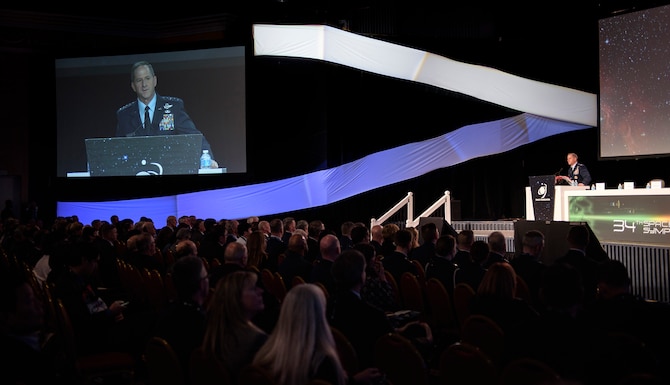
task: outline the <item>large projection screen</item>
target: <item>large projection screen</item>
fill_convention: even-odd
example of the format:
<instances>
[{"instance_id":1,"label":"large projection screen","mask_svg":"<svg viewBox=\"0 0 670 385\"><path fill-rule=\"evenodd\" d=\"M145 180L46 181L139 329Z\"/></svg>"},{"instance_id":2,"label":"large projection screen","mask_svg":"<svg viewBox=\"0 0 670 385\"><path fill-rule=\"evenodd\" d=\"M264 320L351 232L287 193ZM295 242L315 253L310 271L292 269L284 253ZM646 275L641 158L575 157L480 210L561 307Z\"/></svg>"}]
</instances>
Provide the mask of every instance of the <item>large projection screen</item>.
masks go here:
<instances>
[{"instance_id":1,"label":"large projection screen","mask_svg":"<svg viewBox=\"0 0 670 385\"><path fill-rule=\"evenodd\" d=\"M629 158L649 156L661 156L670 154L670 99L669 95L670 73L670 51L667 46L670 39L670 5L625 13L599 19L599 58L600 90L599 106L600 122L600 158Z\"/></svg>"},{"instance_id":2,"label":"large projection screen","mask_svg":"<svg viewBox=\"0 0 670 385\"><path fill-rule=\"evenodd\" d=\"M156 94L183 99L185 109L197 128L206 138L211 146L211 152L220 167L225 168L227 173L247 173L246 136L246 52L244 46L233 46L207 49L93 57L59 58L55 60L56 99L57 107L57 177L85 174L88 170L85 139L116 137L117 109L138 99L131 86L130 71L133 63L139 61L150 61L157 77ZM160 104L157 108L166 107L164 111L168 114L170 105Z\"/></svg>"}]
</instances>

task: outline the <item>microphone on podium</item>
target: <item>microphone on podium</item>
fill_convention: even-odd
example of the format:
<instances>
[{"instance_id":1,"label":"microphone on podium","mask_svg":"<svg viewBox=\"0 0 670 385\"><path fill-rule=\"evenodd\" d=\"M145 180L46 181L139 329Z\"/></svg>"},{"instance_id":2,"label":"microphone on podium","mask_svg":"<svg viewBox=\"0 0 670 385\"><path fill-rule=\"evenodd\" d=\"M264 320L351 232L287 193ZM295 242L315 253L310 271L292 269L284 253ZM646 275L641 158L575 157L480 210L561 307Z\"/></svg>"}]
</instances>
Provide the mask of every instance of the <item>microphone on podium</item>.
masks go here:
<instances>
[{"instance_id":1,"label":"microphone on podium","mask_svg":"<svg viewBox=\"0 0 670 385\"><path fill-rule=\"evenodd\" d=\"M559 176L563 170L562 166L559 170L560 171L558 171L553 175L558 176Z\"/></svg>"}]
</instances>

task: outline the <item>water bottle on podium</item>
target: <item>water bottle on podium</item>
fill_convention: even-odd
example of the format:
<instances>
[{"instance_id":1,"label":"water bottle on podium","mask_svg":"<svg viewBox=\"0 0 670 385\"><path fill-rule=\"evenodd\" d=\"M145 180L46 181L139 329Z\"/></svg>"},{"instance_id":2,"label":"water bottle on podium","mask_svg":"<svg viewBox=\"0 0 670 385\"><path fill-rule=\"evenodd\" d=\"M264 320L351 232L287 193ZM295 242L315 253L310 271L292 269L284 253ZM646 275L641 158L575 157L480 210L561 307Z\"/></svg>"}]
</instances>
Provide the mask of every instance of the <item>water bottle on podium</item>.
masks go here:
<instances>
[{"instance_id":1,"label":"water bottle on podium","mask_svg":"<svg viewBox=\"0 0 670 385\"><path fill-rule=\"evenodd\" d=\"M203 150L200 159L200 168L202 169L206 169L211 168L211 161L212 163L211 156L208 150Z\"/></svg>"}]
</instances>

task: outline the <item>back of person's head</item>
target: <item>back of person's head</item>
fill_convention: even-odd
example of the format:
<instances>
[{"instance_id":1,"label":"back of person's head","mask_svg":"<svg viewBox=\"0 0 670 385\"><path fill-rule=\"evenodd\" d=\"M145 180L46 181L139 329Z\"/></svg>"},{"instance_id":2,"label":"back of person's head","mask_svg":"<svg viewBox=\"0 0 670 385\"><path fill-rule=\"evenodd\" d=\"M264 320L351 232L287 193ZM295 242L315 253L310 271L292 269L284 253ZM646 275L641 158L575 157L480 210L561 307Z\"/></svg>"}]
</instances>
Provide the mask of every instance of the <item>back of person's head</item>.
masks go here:
<instances>
[{"instance_id":1,"label":"back of person's head","mask_svg":"<svg viewBox=\"0 0 670 385\"><path fill-rule=\"evenodd\" d=\"M293 226L297 225L296 224L296 221L294 217L288 216L289 217L285 217L282 219L283 227L285 230L286 231L291 231Z\"/></svg>"},{"instance_id":2,"label":"back of person's head","mask_svg":"<svg viewBox=\"0 0 670 385\"><path fill-rule=\"evenodd\" d=\"M360 284L363 284L363 276L366 266L366 260L364 254L355 249L348 249L341 253L338 258L334 261L331 272L339 290L349 290Z\"/></svg>"},{"instance_id":3,"label":"back of person's head","mask_svg":"<svg viewBox=\"0 0 670 385\"><path fill-rule=\"evenodd\" d=\"M266 234L270 234L271 233L271 229L270 222L265 220L262 220L258 222L258 230L259 230Z\"/></svg>"},{"instance_id":4,"label":"back of person's head","mask_svg":"<svg viewBox=\"0 0 670 385\"><path fill-rule=\"evenodd\" d=\"M149 232L144 232L137 235L135 243L135 247L139 253L147 255L154 255L155 251L155 239Z\"/></svg>"},{"instance_id":5,"label":"back of person's head","mask_svg":"<svg viewBox=\"0 0 670 385\"><path fill-rule=\"evenodd\" d=\"M205 232L210 232L212 229L217 223L216 219L212 218L207 218L204 220Z\"/></svg>"},{"instance_id":6,"label":"back of person's head","mask_svg":"<svg viewBox=\"0 0 670 385\"><path fill-rule=\"evenodd\" d=\"M378 277L378 274L373 265L376 254L376 248L372 244L368 243L357 243L359 244L354 244L353 249L359 251L364 255L366 263L366 269L365 269L367 277Z\"/></svg>"},{"instance_id":7,"label":"back of person's head","mask_svg":"<svg viewBox=\"0 0 670 385\"><path fill-rule=\"evenodd\" d=\"M582 303L584 292L583 284L580 272L571 265L559 263L555 263L547 266L543 271L540 286L539 296L542 303L546 308L563 309L567 309L573 307Z\"/></svg>"},{"instance_id":8,"label":"back of person's head","mask_svg":"<svg viewBox=\"0 0 670 385\"><path fill-rule=\"evenodd\" d=\"M410 248L411 246L412 238L412 234L410 230L406 229L400 229L395 233L394 238L394 242L398 247L405 248Z\"/></svg>"},{"instance_id":9,"label":"back of person's head","mask_svg":"<svg viewBox=\"0 0 670 385\"><path fill-rule=\"evenodd\" d=\"M384 238L382 232L383 234L383 226L377 224L377 225L372 226L370 229L370 235L371 239L376 241L378 242L382 242Z\"/></svg>"},{"instance_id":10,"label":"back of person's head","mask_svg":"<svg viewBox=\"0 0 670 385\"><path fill-rule=\"evenodd\" d=\"M598 284L599 294L600 298L608 299L617 295L630 292L630 288L631 280L626 267L621 261L610 259L598 265L596 272L596 279Z\"/></svg>"},{"instance_id":11,"label":"back of person's head","mask_svg":"<svg viewBox=\"0 0 670 385\"><path fill-rule=\"evenodd\" d=\"M416 227L406 227L406 231L407 230L410 232L411 236L410 247L413 248L420 246L419 239L419 229L418 231Z\"/></svg>"},{"instance_id":12,"label":"back of person's head","mask_svg":"<svg viewBox=\"0 0 670 385\"><path fill-rule=\"evenodd\" d=\"M282 305L276 325L265 344L259 350L255 356L253 364L267 368L278 384L308 384L309 380L321 363L323 359L327 358L333 362L339 378L337 385L342 385L346 376L341 366L337 353L336 347L326 315L326 300L323 290L316 285L309 283L295 286L288 291Z\"/></svg>"},{"instance_id":13,"label":"back of person's head","mask_svg":"<svg viewBox=\"0 0 670 385\"><path fill-rule=\"evenodd\" d=\"M567 240L569 247L578 249L585 250L589 242L589 232L587 227L583 225L575 225L570 227L569 232L568 230Z\"/></svg>"},{"instance_id":14,"label":"back of person's head","mask_svg":"<svg viewBox=\"0 0 670 385\"><path fill-rule=\"evenodd\" d=\"M399 226L393 223L385 224L382 228L382 236L384 240L385 241L389 242L393 242L394 241L395 233L400 230Z\"/></svg>"},{"instance_id":15,"label":"back of person's head","mask_svg":"<svg viewBox=\"0 0 670 385\"><path fill-rule=\"evenodd\" d=\"M523 252L536 256L539 256L542 251L544 247L545 242L545 238L543 233L537 230L530 230L525 233L522 238L522 244Z\"/></svg>"},{"instance_id":16,"label":"back of person's head","mask_svg":"<svg viewBox=\"0 0 670 385\"><path fill-rule=\"evenodd\" d=\"M180 300L189 300L197 293L201 290L201 282L203 278L204 263L201 258L193 255L189 255L177 259L172 266L171 270L174 284L177 295Z\"/></svg>"},{"instance_id":17,"label":"back of person's head","mask_svg":"<svg viewBox=\"0 0 670 385\"><path fill-rule=\"evenodd\" d=\"M352 228L350 232L350 236L353 244L366 243L370 241L370 234L368 228L363 225L357 225Z\"/></svg>"},{"instance_id":18,"label":"back of person's head","mask_svg":"<svg viewBox=\"0 0 670 385\"><path fill-rule=\"evenodd\" d=\"M301 229L308 233L309 223L307 220L301 219L303 220L298 220L296 223L296 229Z\"/></svg>"},{"instance_id":19,"label":"back of person's head","mask_svg":"<svg viewBox=\"0 0 670 385\"><path fill-rule=\"evenodd\" d=\"M251 253L252 249L255 252L264 252L267 244L267 240L264 234L261 230L257 230L250 233L247 238L247 248Z\"/></svg>"},{"instance_id":20,"label":"back of person's head","mask_svg":"<svg viewBox=\"0 0 670 385\"><path fill-rule=\"evenodd\" d=\"M433 222L428 222L421 226L421 236L424 243L426 242L430 242L434 241L439 237L439 233L436 224Z\"/></svg>"},{"instance_id":21,"label":"back of person's head","mask_svg":"<svg viewBox=\"0 0 670 385\"><path fill-rule=\"evenodd\" d=\"M71 245L64 248L63 251L68 252L65 256L65 261L66 265L71 267L80 266L85 262L98 261L100 254L100 250L94 243L79 241L81 242L76 242Z\"/></svg>"},{"instance_id":22,"label":"back of person's head","mask_svg":"<svg viewBox=\"0 0 670 385\"><path fill-rule=\"evenodd\" d=\"M175 236L176 240L179 241L189 239L191 239L192 234L190 228L188 227L181 227L176 231ZM181 224L178 226L187 226L182 224Z\"/></svg>"},{"instance_id":23,"label":"back of person's head","mask_svg":"<svg viewBox=\"0 0 670 385\"><path fill-rule=\"evenodd\" d=\"M293 233L290 238L287 246L287 250L296 253L303 255L306 254L307 248L308 247L305 235L298 233Z\"/></svg>"},{"instance_id":24,"label":"back of person's head","mask_svg":"<svg viewBox=\"0 0 670 385\"><path fill-rule=\"evenodd\" d=\"M472 246L475 240L474 235L474 231L470 229L463 229L458 233L457 238L457 244L459 248L465 250L469 250Z\"/></svg>"},{"instance_id":25,"label":"back of person's head","mask_svg":"<svg viewBox=\"0 0 670 385\"><path fill-rule=\"evenodd\" d=\"M341 247L339 239L334 234L328 234L322 237L319 243L320 253L323 259L330 260L334 261L341 252Z\"/></svg>"},{"instance_id":26,"label":"back of person's head","mask_svg":"<svg viewBox=\"0 0 670 385\"><path fill-rule=\"evenodd\" d=\"M247 264L251 266L259 267L260 268L264 263L267 256L266 247L267 249L267 240L264 233L260 230L256 230L249 234L246 244L248 255L248 259Z\"/></svg>"},{"instance_id":27,"label":"back of person's head","mask_svg":"<svg viewBox=\"0 0 670 385\"><path fill-rule=\"evenodd\" d=\"M470 254L473 261L481 265L485 261L489 254L490 250L488 242L481 240L477 240L473 242L470 250Z\"/></svg>"},{"instance_id":28,"label":"back of person's head","mask_svg":"<svg viewBox=\"0 0 670 385\"><path fill-rule=\"evenodd\" d=\"M240 236L245 236L245 237L249 234L247 234L252 227L252 224L247 222L240 222L238 225L237 229L239 237Z\"/></svg>"},{"instance_id":29,"label":"back of person's head","mask_svg":"<svg viewBox=\"0 0 670 385\"><path fill-rule=\"evenodd\" d=\"M104 222L101 226L99 232L100 236L105 239L112 239L116 238L115 232L117 234L118 234L118 230L117 230L116 226L108 222Z\"/></svg>"},{"instance_id":30,"label":"back of person's head","mask_svg":"<svg viewBox=\"0 0 670 385\"><path fill-rule=\"evenodd\" d=\"M238 235L238 227L240 222L237 220L232 219L230 220L226 220L224 225L228 234Z\"/></svg>"},{"instance_id":31,"label":"back of person's head","mask_svg":"<svg viewBox=\"0 0 670 385\"><path fill-rule=\"evenodd\" d=\"M343 236L350 236L351 232L351 230L355 227L355 223L352 221L343 221L340 227L340 231Z\"/></svg>"},{"instance_id":32,"label":"back of person's head","mask_svg":"<svg viewBox=\"0 0 670 385\"><path fill-rule=\"evenodd\" d=\"M435 254L444 257L453 257L456 251L456 240L453 236L448 234L444 234L439 237L436 242L435 247Z\"/></svg>"},{"instance_id":33,"label":"back of person's head","mask_svg":"<svg viewBox=\"0 0 670 385\"><path fill-rule=\"evenodd\" d=\"M309 222L309 225L307 229L309 237L312 238L318 239L319 236L322 231L325 230L325 226L322 220L313 220Z\"/></svg>"},{"instance_id":34,"label":"back of person's head","mask_svg":"<svg viewBox=\"0 0 670 385\"><path fill-rule=\"evenodd\" d=\"M186 256L197 256L198 252L197 244L189 239L185 239L178 242L175 247L175 260Z\"/></svg>"},{"instance_id":35,"label":"back of person's head","mask_svg":"<svg viewBox=\"0 0 670 385\"><path fill-rule=\"evenodd\" d=\"M269 222L270 228L271 233L280 236L283 234L284 230L284 226L283 221L279 218L274 218Z\"/></svg>"},{"instance_id":36,"label":"back of person's head","mask_svg":"<svg viewBox=\"0 0 670 385\"><path fill-rule=\"evenodd\" d=\"M299 228L295 228L297 229L291 234L294 235L300 235L306 239L308 236L308 235L307 231L304 230Z\"/></svg>"},{"instance_id":37,"label":"back of person's head","mask_svg":"<svg viewBox=\"0 0 670 385\"><path fill-rule=\"evenodd\" d=\"M498 262L491 265L486 271L478 288L477 293L479 295L493 296L503 298L511 299L515 297L516 291L516 274L513 268L509 263L503 262Z\"/></svg>"},{"instance_id":38,"label":"back of person's head","mask_svg":"<svg viewBox=\"0 0 670 385\"><path fill-rule=\"evenodd\" d=\"M82 230L82 239L89 241L93 240L96 236L96 230L93 226L89 225L85 225Z\"/></svg>"},{"instance_id":39,"label":"back of person's head","mask_svg":"<svg viewBox=\"0 0 670 385\"><path fill-rule=\"evenodd\" d=\"M237 264L241 266L246 266L247 262L248 254L246 245L239 242L229 242L226 246L224 253L224 263L233 263Z\"/></svg>"},{"instance_id":40,"label":"back of person's head","mask_svg":"<svg viewBox=\"0 0 670 385\"><path fill-rule=\"evenodd\" d=\"M259 222L260 218L257 216L251 216L246 219L246 222L250 224L257 223Z\"/></svg>"},{"instance_id":41,"label":"back of person's head","mask_svg":"<svg viewBox=\"0 0 670 385\"><path fill-rule=\"evenodd\" d=\"M506 241L505 237L503 233L499 231L495 231L490 233L488 237L488 242L490 250L491 251L499 253L506 253Z\"/></svg>"}]
</instances>

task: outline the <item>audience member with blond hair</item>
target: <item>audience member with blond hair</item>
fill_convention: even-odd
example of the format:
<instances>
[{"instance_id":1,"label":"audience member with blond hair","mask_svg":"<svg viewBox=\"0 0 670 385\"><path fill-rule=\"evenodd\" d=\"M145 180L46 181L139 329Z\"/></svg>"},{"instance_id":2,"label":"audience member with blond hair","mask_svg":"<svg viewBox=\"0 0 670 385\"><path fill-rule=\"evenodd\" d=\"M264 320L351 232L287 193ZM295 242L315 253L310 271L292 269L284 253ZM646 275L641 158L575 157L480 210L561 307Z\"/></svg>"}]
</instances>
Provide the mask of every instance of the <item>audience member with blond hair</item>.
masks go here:
<instances>
[{"instance_id":1,"label":"audience member with blond hair","mask_svg":"<svg viewBox=\"0 0 670 385\"><path fill-rule=\"evenodd\" d=\"M283 302L277 324L267 341L260 349L253 360L253 364L265 368L273 377L277 385L306 385L314 379L324 380L333 385L343 385L347 383L347 375L340 362L334 339L326 315L326 299L323 291L316 284L306 283L295 287L289 290Z\"/></svg>"}]
</instances>

